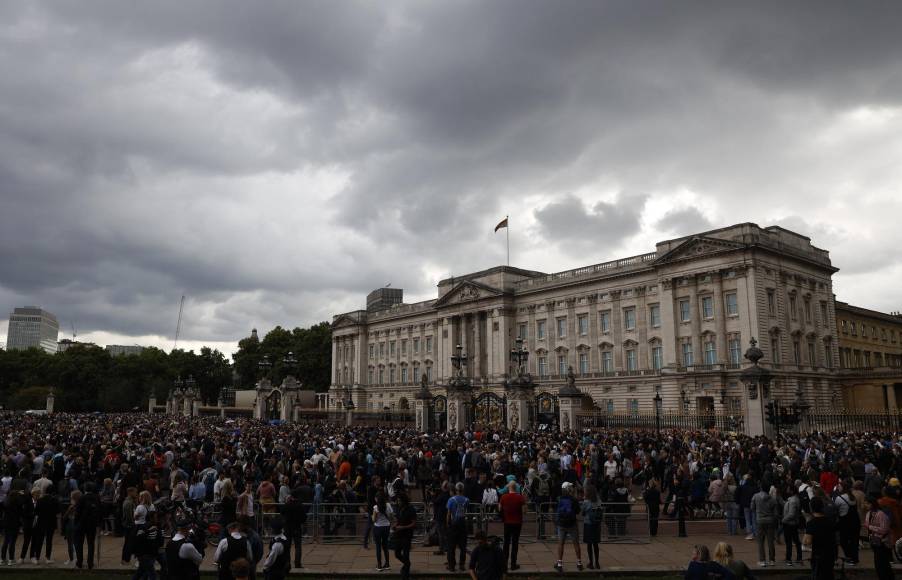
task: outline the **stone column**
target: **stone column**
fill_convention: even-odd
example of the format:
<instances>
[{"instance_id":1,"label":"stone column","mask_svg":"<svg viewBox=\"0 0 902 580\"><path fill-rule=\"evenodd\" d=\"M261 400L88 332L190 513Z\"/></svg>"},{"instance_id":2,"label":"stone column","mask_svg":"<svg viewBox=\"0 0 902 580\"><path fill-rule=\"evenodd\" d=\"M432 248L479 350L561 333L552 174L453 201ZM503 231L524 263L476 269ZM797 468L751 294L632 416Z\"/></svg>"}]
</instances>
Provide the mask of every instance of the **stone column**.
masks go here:
<instances>
[{"instance_id":1,"label":"stone column","mask_svg":"<svg viewBox=\"0 0 902 580\"><path fill-rule=\"evenodd\" d=\"M51 414L54 412L55 396L53 389L51 389L48 393L46 397L46 413Z\"/></svg>"},{"instance_id":2,"label":"stone column","mask_svg":"<svg viewBox=\"0 0 902 580\"><path fill-rule=\"evenodd\" d=\"M156 405L156 397L152 395L149 397L148 406L148 413L152 413L154 412L154 408Z\"/></svg>"},{"instance_id":3,"label":"stone column","mask_svg":"<svg viewBox=\"0 0 902 580\"><path fill-rule=\"evenodd\" d=\"M471 395L468 391L464 392L457 389L449 389L447 395L448 400L447 421L447 429L449 432L456 431L461 432L467 430L468 426L467 421L468 407L471 403Z\"/></svg>"},{"instance_id":4,"label":"stone column","mask_svg":"<svg viewBox=\"0 0 902 580\"><path fill-rule=\"evenodd\" d=\"M726 311L724 301L725 299L723 290L722 275L720 271L712 273L714 285L714 311L717 333L716 337L717 363L727 363L729 359L727 348L726 325Z\"/></svg>"},{"instance_id":5,"label":"stone column","mask_svg":"<svg viewBox=\"0 0 902 580\"><path fill-rule=\"evenodd\" d=\"M482 362L483 358L482 353L482 323L481 312L477 311L472 316L473 324L471 330L473 338L473 352L470 356L472 357L472 367L473 371L472 376L477 382L483 377L482 368Z\"/></svg>"},{"instance_id":6,"label":"stone column","mask_svg":"<svg viewBox=\"0 0 902 580\"><path fill-rule=\"evenodd\" d=\"M559 394L558 398L559 408L559 426L561 431L569 431L577 428L576 421L576 413L580 407L581 395L577 395Z\"/></svg>"},{"instance_id":7,"label":"stone column","mask_svg":"<svg viewBox=\"0 0 902 580\"><path fill-rule=\"evenodd\" d=\"M534 427L533 423L530 419L529 406L535 399L535 391L534 386L517 387L508 389L506 393L507 403L508 407L507 412L507 426L509 430L531 431Z\"/></svg>"}]
</instances>

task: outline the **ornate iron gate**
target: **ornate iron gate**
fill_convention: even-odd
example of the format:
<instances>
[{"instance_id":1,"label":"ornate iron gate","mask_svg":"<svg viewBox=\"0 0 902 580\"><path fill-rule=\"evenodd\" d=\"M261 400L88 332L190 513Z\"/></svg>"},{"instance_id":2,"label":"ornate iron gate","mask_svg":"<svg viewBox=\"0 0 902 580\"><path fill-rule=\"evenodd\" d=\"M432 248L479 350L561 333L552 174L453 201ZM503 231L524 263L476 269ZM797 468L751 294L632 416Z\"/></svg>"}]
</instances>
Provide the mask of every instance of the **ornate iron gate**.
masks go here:
<instances>
[{"instance_id":1,"label":"ornate iron gate","mask_svg":"<svg viewBox=\"0 0 902 580\"><path fill-rule=\"evenodd\" d=\"M554 428L558 426L559 416L559 409L557 396L550 393L540 393L536 398L536 420L538 424L548 426L545 428Z\"/></svg>"},{"instance_id":2,"label":"ornate iron gate","mask_svg":"<svg viewBox=\"0 0 902 580\"><path fill-rule=\"evenodd\" d=\"M432 401L433 417L432 425L435 432L445 432L447 429L447 398L443 395L434 396Z\"/></svg>"},{"instance_id":3,"label":"ornate iron gate","mask_svg":"<svg viewBox=\"0 0 902 580\"><path fill-rule=\"evenodd\" d=\"M492 392L486 392L477 396L474 400L474 422L479 425L498 427L502 427L506 426L506 418L507 412L506 403L506 399Z\"/></svg>"}]
</instances>

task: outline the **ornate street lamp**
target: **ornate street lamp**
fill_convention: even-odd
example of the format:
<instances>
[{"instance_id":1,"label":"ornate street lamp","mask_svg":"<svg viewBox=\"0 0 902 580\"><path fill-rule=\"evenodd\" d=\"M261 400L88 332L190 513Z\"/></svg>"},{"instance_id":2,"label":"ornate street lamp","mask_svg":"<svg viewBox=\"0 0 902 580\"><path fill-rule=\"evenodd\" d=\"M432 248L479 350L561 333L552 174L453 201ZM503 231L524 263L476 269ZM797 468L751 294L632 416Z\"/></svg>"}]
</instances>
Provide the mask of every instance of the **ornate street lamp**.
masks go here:
<instances>
[{"instance_id":1,"label":"ornate street lamp","mask_svg":"<svg viewBox=\"0 0 902 580\"><path fill-rule=\"evenodd\" d=\"M747 389L749 398L753 400L758 398L760 386L761 396L763 400L769 398L770 392L771 373L766 369L760 367L758 363L764 355L762 351L756 346L757 342L753 337L750 341L750 347L743 356L752 363L752 367L745 369L741 374L741 380Z\"/></svg>"},{"instance_id":2,"label":"ornate street lamp","mask_svg":"<svg viewBox=\"0 0 902 580\"><path fill-rule=\"evenodd\" d=\"M269 359L269 355L264 355L263 359L258 363L258 367L262 374L262 378L267 378L272 367L272 363Z\"/></svg>"},{"instance_id":3,"label":"ornate street lamp","mask_svg":"<svg viewBox=\"0 0 902 580\"><path fill-rule=\"evenodd\" d=\"M525 345L525 341L520 336L515 340L516 346L511 348L510 355L510 361L515 364L515 368L517 369L517 376L522 376L529 356L529 352Z\"/></svg>"},{"instance_id":4,"label":"ornate street lamp","mask_svg":"<svg viewBox=\"0 0 902 580\"><path fill-rule=\"evenodd\" d=\"M461 344L456 344L456 355L451 355L450 359L454 368L456 369L458 377L463 377L465 367L467 366L468 358L467 354L462 352L463 348Z\"/></svg>"}]
</instances>

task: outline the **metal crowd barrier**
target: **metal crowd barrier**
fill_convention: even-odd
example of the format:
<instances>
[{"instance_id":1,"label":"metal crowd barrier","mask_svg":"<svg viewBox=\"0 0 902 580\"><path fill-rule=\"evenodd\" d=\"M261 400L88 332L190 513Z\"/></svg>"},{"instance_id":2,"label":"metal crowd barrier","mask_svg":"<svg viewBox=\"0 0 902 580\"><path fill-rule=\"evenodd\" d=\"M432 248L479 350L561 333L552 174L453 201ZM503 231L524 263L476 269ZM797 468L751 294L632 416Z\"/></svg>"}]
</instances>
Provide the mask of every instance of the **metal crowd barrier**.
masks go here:
<instances>
[{"instance_id":1,"label":"metal crowd barrier","mask_svg":"<svg viewBox=\"0 0 902 580\"><path fill-rule=\"evenodd\" d=\"M355 544L363 542L365 534L372 533L365 503L314 503L308 505L307 518L303 528L302 542L307 543L340 544ZM601 543L650 543L649 518L644 502L630 503L603 503L603 517L601 525ZM554 542L558 539L556 502L529 504L523 522L519 543ZM495 506L471 505L467 513L467 529L470 536L480 529L490 535L503 536L503 524ZM414 533L413 544L427 544L428 535L433 529L433 516L431 503L411 502L417 514L417 523ZM255 503L255 517L258 531L265 540L272 537L271 520L282 513L283 504L271 503L262 505ZM583 535L583 516L579 516L577 524L581 539ZM212 521L218 521L218 507L214 504Z\"/></svg>"}]
</instances>

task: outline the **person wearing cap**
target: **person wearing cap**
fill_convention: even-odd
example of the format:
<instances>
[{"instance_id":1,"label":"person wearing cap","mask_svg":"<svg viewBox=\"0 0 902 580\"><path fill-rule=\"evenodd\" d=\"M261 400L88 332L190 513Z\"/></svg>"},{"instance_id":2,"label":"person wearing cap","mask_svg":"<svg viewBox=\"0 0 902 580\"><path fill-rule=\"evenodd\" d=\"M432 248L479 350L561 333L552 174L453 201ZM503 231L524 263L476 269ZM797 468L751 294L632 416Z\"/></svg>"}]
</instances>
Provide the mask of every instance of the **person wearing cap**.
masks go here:
<instances>
[{"instance_id":1,"label":"person wearing cap","mask_svg":"<svg viewBox=\"0 0 902 580\"><path fill-rule=\"evenodd\" d=\"M253 562L253 554L251 546L246 537L240 532L238 522L230 522L227 527L227 535L220 541L214 554L213 561L219 566L219 580L236 580L231 571L231 564L239 559L244 559L248 562Z\"/></svg>"},{"instance_id":2,"label":"person wearing cap","mask_svg":"<svg viewBox=\"0 0 902 580\"><path fill-rule=\"evenodd\" d=\"M289 541L283 533L284 523L282 518L277 516L271 520L270 526L273 536L270 542L269 552L262 563L262 568L264 572L264 576L266 580L284 580L287 576L291 568L289 555Z\"/></svg>"},{"instance_id":3,"label":"person wearing cap","mask_svg":"<svg viewBox=\"0 0 902 580\"><path fill-rule=\"evenodd\" d=\"M199 578L199 567L203 560L203 555L188 538L190 523L186 520L180 519L176 524L176 532L166 545L165 553L169 577L173 580L194 580Z\"/></svg>"},{"instance_id":4,"label":"person wearing cap","mask_svg":"<svg viewBox=\"0 0 902 580\"><path fill-rule=\"evenodd\" d=\"M583 568L579 535L577 524L577 517L581 508L573 495L574 484L565 481L561 486L561 495L558 500L556 509L558 532L558 558L554 568L559 572L563 572L563 559L564 547L568 538L572 541L577 561L577 568L580 572Z\"/></svg>"}]
</instances>

